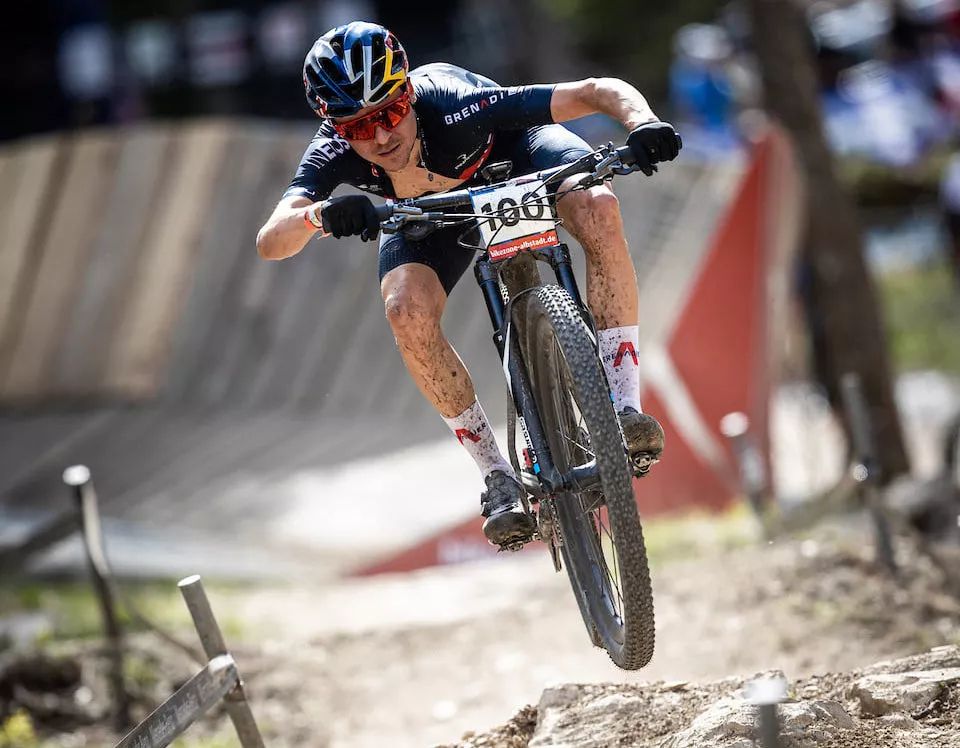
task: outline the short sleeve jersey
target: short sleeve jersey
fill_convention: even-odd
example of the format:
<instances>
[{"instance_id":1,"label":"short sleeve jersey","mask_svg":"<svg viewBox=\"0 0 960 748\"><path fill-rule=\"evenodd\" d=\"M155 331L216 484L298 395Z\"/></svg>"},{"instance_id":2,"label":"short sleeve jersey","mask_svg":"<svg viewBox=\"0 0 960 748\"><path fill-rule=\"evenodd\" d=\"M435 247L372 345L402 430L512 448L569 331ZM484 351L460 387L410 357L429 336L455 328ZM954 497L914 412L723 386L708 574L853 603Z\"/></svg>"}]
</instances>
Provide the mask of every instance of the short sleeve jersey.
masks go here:
<instances>
[{"instance_id":1,"label":"short sleeve jersey","mask_svg":"<svg viewBox=\"0 0 960 748\"><path fill-rule=\"evenodd\" d=\"M550 106L554 85L502 87L490 79L446 63L434 63L419 67L410 72L409 77L416 94L415 107L424 168L444 176L468 181L484 163L499 134L551 123ZM370 193L387 197L394 196L389 178L382 170L359 156L328 122L323 122L305 152L297 171L283 197L301 195L315 201L325 199L339 184L348 184Z\"/></svg>"}]
</instances>

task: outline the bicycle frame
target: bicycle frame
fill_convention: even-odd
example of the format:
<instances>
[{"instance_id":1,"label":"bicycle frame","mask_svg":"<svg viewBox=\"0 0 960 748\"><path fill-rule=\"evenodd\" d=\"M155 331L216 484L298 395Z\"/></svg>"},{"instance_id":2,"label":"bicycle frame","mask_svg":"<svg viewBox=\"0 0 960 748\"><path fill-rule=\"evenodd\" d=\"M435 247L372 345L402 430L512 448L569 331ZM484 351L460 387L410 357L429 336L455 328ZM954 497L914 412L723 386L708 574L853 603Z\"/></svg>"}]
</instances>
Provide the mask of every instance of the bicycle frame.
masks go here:
<instances>
[{"instance_id":1,"label":"bicycle frame","mask_svg":"<svg viewBox=\"0 0 960 748\"><path fill-rule=\"evenodd\" d=\"M594 460L574 468L566 473L560 473L553 462L530 386L529 376L520 354L519 346L511 332L508 304L504 302L500 289L500 270L515 259L494 263L485 251L475 262L474 271L476 280L482 292L494 331L493 339L501 360L528 449L536 482L524 480L524 484L536 498L568 490L583 491L599 487L599 474ZM582 312L586 311L573 270L569 250L564 243L523 254L550 265L560 286L568 292Z\"/></svg>"},{"instance_id":2,"label":"bicycle frame","mask_svg":"<svg viewBox=\"0 0 960 748\"><path fill-rule=\"evenodd\" d=\"M533 468L533 478L521 471L525 486L535 498L572 490L583 492L599 487L600 480L595 461L577 466L565 473L560 473L553 462L530 386L529 377L516 341L510 333L509 307L513 300L505 303L500 291L500 271L524 255L550 265L560 286L566 290L577 305L595 336L595 331L590 314L580 294L573 271L568 248L562 242L555 245L524 251L508 259L492 261L488 250L477 246L481 253L475 264L475 277L481 289L494 330L494 339L517 411ZM450 192L404 199L377 207L376 211L384 231L398 232L413 220L440 226L446 218L462 224L462 217L488 219L490 214L447 212L471 207L472 190L468 188ZM616 175L628 174L635 170L630 147L616 148L610 143L575 161L508 181L518 183L534 178L542 180L544 184L558 184L569 176L582 173L589 176L592 184L599 184Z\"/></svg>"}]
</instances>

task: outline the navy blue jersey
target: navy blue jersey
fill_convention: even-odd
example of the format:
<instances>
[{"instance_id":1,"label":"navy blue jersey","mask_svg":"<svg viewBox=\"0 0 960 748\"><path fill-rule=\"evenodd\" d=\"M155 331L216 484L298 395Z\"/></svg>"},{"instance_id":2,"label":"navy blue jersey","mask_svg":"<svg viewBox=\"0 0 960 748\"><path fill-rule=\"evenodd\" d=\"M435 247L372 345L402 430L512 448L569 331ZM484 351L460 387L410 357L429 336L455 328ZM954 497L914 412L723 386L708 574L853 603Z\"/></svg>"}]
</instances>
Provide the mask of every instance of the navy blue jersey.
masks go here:
<instances>
[{"instance_id":1,"label":"navy blue jersey","mask_svg":"<svg viewBox=\"0 0 960 748\"><path fill-rule=\"evenodd\" d=\"M416 68L408 74L416 95L414 110L417 118L423 166L430 171L454 179L469 180L485 162L499 133L525 130L534 126L552 123L550 106L554 85L500 87L492 80L446 63L434 63ZM395 196L390 181L384 171L354 153L347 141L339 136L328 122L323 122L305 152L297 171L283 197L302 195L314 201L326 199L339 184L349 184L367 192L388 197Z\"/></svg>"}]
</instances>

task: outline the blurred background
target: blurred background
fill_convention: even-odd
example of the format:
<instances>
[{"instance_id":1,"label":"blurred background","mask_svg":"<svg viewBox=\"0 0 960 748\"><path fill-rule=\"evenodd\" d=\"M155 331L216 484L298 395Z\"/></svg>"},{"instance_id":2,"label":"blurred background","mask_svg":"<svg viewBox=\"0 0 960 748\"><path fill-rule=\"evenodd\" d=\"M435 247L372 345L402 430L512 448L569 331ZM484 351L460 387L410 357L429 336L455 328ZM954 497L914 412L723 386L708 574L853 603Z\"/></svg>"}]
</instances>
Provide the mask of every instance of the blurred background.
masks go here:
<instances>
[{"instance_id":1,"label":"blurred background","mask_svg":"<svg viewBox=\"0 0 960 748\"><path fill-rule=\"evenodd\" d=\"M537 699L545 685L568 682L709 679L777 667L793 678L960 641L956 561L960 445L960 3L950 0L682 0L668 4L563 0L105 2L65 0L28 4L0 32L6 63L0 71L0 643L0 746L112 745L123 731L100 646L105 628L89 570L106 575L124 635L127 727L167 697L195 666L169 638L195 639L174 582L185 574L201 573L237 656L268 745L421 745L456 742L466 730L485 730ZM684 137L682 155L654 178L616 181L641 290L643 403L666 426L667 455L635 489L650 544L660 636L654 664L639 674L623 674L591 650L564 575L554 575L541 547L497 558L478 533L475 468L407 378L382 313L372 248L358 241L314 242L295 259L270 264L257 258L254 237L289 181L317 124L304 101L299 69L311 41L334 25L358 19L380 22L398 34L413 65L446 60L512 85L614 75L634 84ZM452 296L445 324L502 439L506 394L485 316L468 276ZM62 472L75 463L90 467L108 563L88 562L74 496ZM864 508L883 502L901 576L884 573L881 544ZM568 124L593 144L624 139L621 125L599 114ZM235 745L215 714L178 746ZM864 447L842 383L856 374L870 425Z\"/></svg>"}]
</instances>

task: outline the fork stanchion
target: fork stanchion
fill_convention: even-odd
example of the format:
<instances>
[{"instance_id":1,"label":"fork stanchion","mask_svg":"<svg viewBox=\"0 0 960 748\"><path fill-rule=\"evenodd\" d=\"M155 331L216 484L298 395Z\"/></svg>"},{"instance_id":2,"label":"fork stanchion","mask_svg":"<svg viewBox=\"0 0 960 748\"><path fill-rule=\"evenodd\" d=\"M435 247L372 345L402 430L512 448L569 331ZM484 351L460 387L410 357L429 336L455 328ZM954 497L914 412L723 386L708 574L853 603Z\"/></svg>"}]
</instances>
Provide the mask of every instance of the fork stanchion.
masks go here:
<instances>
[{"instance_id":1,"label":"fork stanchion","mask_svg":"<svg viewBox=\"0 0 960 748\"><path fill-rule=\"evenodd\" d=\"M113 713L114 728L121 732L130 725L130 700L125 687L123 669L123 636L116 612L110 581L110 570L106 560L96 494L89 469L83 465L73 465L63 472L63 482L72 489L76 508L80 521L88 567L103 619L110 665L109 677L114 704Z\"/></svg>"},{"instance_id":2,"label":"fork stanchion","mask_svg":"<svg viewBox=\"0 0 960 748\"><path fill-rule=\"evenodd\" d=\"M228 654L222 634L198 575L193 575L180 581L178 585L192 618L206 656L212 660L220 656ZM224 704L237 733L243 748L264 748L263 741L246 697L241 679L238 673L236 686L224 697Z\"/></svg>"},{"instance_id":3,"label":"fork stanchion","mask_svg":"<svg viewBox=\"0 0 960 748\"><path fill-rule=\"evenodd\" d=\"M858 373L848 372L842 376L842 395L850 427L854 453L853 478L858 482L862 502L868 509L874 529L877 559L893 575L897 574L898 568L894 551L890 523L883 505L880 484L881 477L870 415Z\"/></svg>"}]
</instances>

